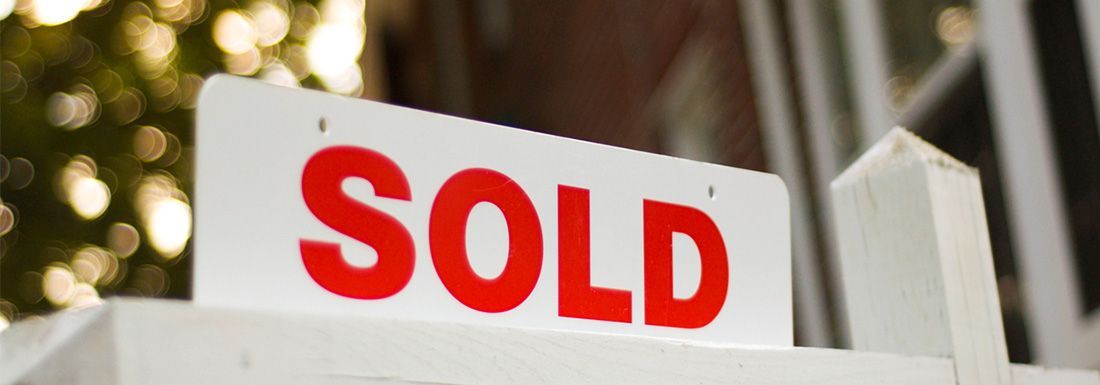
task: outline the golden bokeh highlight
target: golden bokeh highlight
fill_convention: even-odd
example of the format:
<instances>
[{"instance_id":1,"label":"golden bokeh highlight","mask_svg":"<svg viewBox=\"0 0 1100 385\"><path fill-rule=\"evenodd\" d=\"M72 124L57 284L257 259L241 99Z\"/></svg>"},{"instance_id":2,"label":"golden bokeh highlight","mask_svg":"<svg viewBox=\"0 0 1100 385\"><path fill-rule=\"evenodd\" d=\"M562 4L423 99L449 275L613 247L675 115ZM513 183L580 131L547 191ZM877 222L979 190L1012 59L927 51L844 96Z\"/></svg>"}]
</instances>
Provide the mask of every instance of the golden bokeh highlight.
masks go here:
<instances>
[{"instance_id":1,"label":"golden bokeh highlight","mask_svg":"<svg viewBox=\"0 0 1100 385\"><path fill-rule=\"evenodd\" d=\"M18 316L18 310L15 305L8 301L0 298L0 333L4 332Z\"/></svg>"},{"instance_id":2,"label":"golden bokeh highlight","mask_svg":"<svg viewBox=\"0 0 1100 385\"><path fill-rule=\"evenodd\" d=\"M201 0L156 0L150 5L143 2L133 2L126 4L111 47L117 53L131 58L138 76L145 80L145 91L132 87L113 87L113 75L109 73L100 75L93 83L102 83L111 95L103 98L115 124L121 125L133 122L143 115L147 109L156 112L169 112L177 108L194 108L194 101L197 96L196 75L182 72L178 67L180 51L178 37L193 24L203 21L208 4Z\"/></svg>"},{"instance_id":3,"label":"golden bokeh highlight","mask_svg":"<svg viewBox=\"0 0 1100 385\"><path fill-rule=\"evenodd\" d=\"M287 87L299 87L300 85L298 79L295 75L286 65L277 61L267 66L260 72L259 77L263 80L270 83Z\"/></svg>"},{"instance_id":4,"label":"golden bokeh highlight","mask_svg":"<svg viewBox=\"0 0 1100 385\"><path fill-rule=\"evenodd\" d=\"M297 44L292 44L284 52L284 61L290 70L299 81L307 78L311 73L306 49L303 45Z\"/></svg>"},{"instance_id":5,"label":"golden bokeh highlight","mask_svg":"<svg viewBox=\"0 0 1100 385\"><path fill-rule=\"evenodd\" d=\"M311 3L300 2L295 4L295 9L291 21L291 27L289 33L293 38L303 41L308 39L310 33L315 26L320 23L321 17L320 13Z\"/></svg>"},{"instance_id":6,"label":"golden bokeh highlight","mask_svg":"<svg viewBox=\"0 0 1100 385\"><path fill-rule=\"evenodd\" d=\"M55 182L55 190L61 200L70 205L75 214L86 220L91 220L97 218L105 212L110 202L111 192L104 182L96 178L98 170L95 161L84 155L77 155L59 172Z\"/></svg>"},{"instance_id":7,"label":"golden bokeh highlight","mask_svg":"<svg viewBox=\"0 0 1100 385\"><path fill-rule=\"evenodd\" d=\"M975 27L974 24L975 17L974 12L971 8L964 6L951 6L943 9L936 17L935 30L938 38L949 46L956 46L961 45L973 40Z\"/></svg>"},{"instance_id":8,"label":"golden bokeh highlight","mask_svg":"<svg viewBox=\"0 0 1100 385\"><path fill-rule=\"evenodd\" d=\"M185 109L194 109L197 105L198 95L204 83L204 79L200 76L196 74L186 74L182 75L178 84L181 96L179 107Z\"/></svg>"},{"instance_id":9,"label":"golden bokeh highlight","mask_svg":"<svg viewBox=\"0 0 1100 385\"><path fill-rule=\"evenodd\" d=\"M177 49L176 30L164 22L155 20L153 11L146 5L140 2L128 3L123 12L123 20L121 24L121 31L123 44L118 49L123 55L132 55L139 75L146 79L155 79L165 74L170 68L178 53Z\"/></svg>"},{"instance_id":10,"label":"golden bokeh highlight","mask_svg":"<svg viewBox=\"0 0 1100 385\"><path fill-rule=\"evenodd\" d=\"M163 167L170 166L180 159L183 152L183 148L182 144L176 135L165 131L165 136L167 145L163 154L155 163L155 165Z\"/></svg>"},{"instance_id":11,"label":"golden bokeh highlight","mask_svg":"<svg viewBox=\"0 0 1100 385\"><path fill-rule=\"evenodd\" d=\"M312 73L317 76L328 90L341 94L357 96L362 93L363 84L362 73L358 61L362 51L366 33L365 16L365 4L363 0L324 0L319 4L320 22L309 34L307 45L307 57Z\"/></svg>"},{"instance_id":12,"label":"golden bokeh highlight","mask_svg":"<svg viewBox=\"0 0 1100 385\"><path fill-rule=\"evenodd\" d=\"M183 187L189 184L194 151L185 126L174 125L175 109L194 109L206 76L222 71L256 78L285 87L313 86L348 95L362 94L363 77L359 62L367 30L364 0L322 0L315 2L288 0L244 0L228 3L212 3L205 0L151 0L120 2L113 0L0 0L0 19L12 17L4 27L3 55L0 59L0 86L5 104L35 100L34 118L46 124L34 124L52 135L87 141L92 147L61 145L45 158L0 157L0 178L7 192L34 186L36 165L47 175L41 188L50 189L73 216L65 219L93 230L104 238L68 239L39 246L41 263L14 275L13 300L30 306L29 313L0 313L0 331L17 316L24 318L46 306L57 309L90 306L103 302L101 296L121 291L150 296L163 296L171 286L169 268L185 255L193 232L193 207ZM0 200L0 256L10 256L15 241L28 230L16 206ZM121 148L114 152L95 147L105 135L122 135ZM204 52L190 52L205 45Z\"/></svg>"},{"instance_id":13,"label":"golden bokeh highlight","mask_svg":"<svg viewBox=\"0 0 1100 385\"><path fill-rule=\"evenodd\" d=\"M199 21L205 13L207 3L205 0L154 0L156 8L155 13L159 19L169 22L176 28L177 33L182 32L190 25Z\"/></svg>"},{"instance_id":14,"label":"golden bokeh highlight","mask_svg":"<svg viewBox=\"0 0 1100 385\"><path fill-rule=\"evenodd\" d=\"M259 49L255 46L251 46L242 53L227 53L225 56L225 64L227 72L234 74L246 76L250 76L254 74L260 69L262 62Z\"/></svg>"},{"instance_id":15,"label":"golden bokeh highlight","mask_svg":"<svg viewBox=\"0 0 1100 385\"><path fill-rule=\"evenodd\" d=\"M21 1L16 3L14 7L15 13L28 17L30 22L38 25L51 26L63 24L73 20L82 11L92 10L101 6L107 1L104 0L36 0L32 1Z\"/></svg>"},{"instance_id":16,"label":"golden bokeh highlight","mask_svg":"<svg viewBox=\"0 0 1100 385\"><path fill-rule=\"evenodd\" d=\"M168 261L179 256L186 247L192 233L192 211L186 196L178 187L175 179L166 174L155 174L143 178L134 197L135 208L142 220L142 226L145 232L145 237L152 248L162 257Z\"/></svg>"},{"instance_id":17,"label":"golden bokeh highlight","mask_svg":"<svg viewBox=\"0 0 1100 385\"><path fill-rule=\"evenodd\" d=\"M110 250L92 245L88 245L76 251L73 255L70 264L71 270L78 281L92 285L93 287L112 286L120 277L120 265L118 257Z\"/></svg>"},{"instance_id":18,"label":"golden bokeh highlight","mask_svg":"<svg viewBox=\"0 0 1100 385\"><path fill-rule=\"evenodd\" d=\"M212 27L213 40L223 53L223 59L227 72L245 76L256 76L270 83L297 88L306 77L314 74L325 89L336 93L357 96L363 92L362 70L359 61L365 40L365 3L361 0L323 0L317 7L305 2L290 3L284 0L253 0L237 8L223 10L217 16Z\"/></svg>"},{"instance_id":19,"label":"golden bokeh highlight","mask_svg":"<svg viewBox=\"0 0 1100 385\"><path fill-rule=\"evenodd\" d=\"M145 113L147 102L143 92L136 88L132 87L127 87L120 93L118 98L109 105L107 107L113 118L115 124L122 125L130 123L134 121Z\"/></svg>"},{"instance_id":20,"label":"golden bokeh highlight","mask_svg":"<svg viewBox=\"0 0 1100 385\"><path fill-rule=\"evenodd\" d=\"M44 297L48 302L56 307L62 307L66 306L76 293L76 277L66 264L54 263L44 269L42 283L42 290Z\"/></svg>"},{"instance_id":21,"label":"golden bokeh highlight","mask_svg":"<svg viewBox=\"0 0 1100 385\"><path fill-rule=\"evenodd\" d=\"M79 178L70 185L68 199L70 204L76 213L85 219L93 219L99 217L107 208L110 197L110 193L104 182L94 178Z\"/></svg>"},{"instance_id":22,"label":"golden bokeh highlight","mask_svg":"<svg viewBox=\"0 0 1100 385\"><path fill-rule=\"evenodd\" d=\"M94 89L86 84L76 84L67 92L55 92L47 99L46 106L47 121L54 126L68 130L72 130L86 126L96 121L100 115L99 99Z\"/></svg>"},{"instance_id":23,"label":"golden bokeh highlight","mask_svg":"<svg viewBox=\"0 0 1100 385\"><path fill-rule=\"evenodd\" d=\"M137 294L144 296L156 297L161 295L168 290L170 282L167 272L162 268L158 266L150 264L146 264L137 267L133 270L130 286L137 290Z\"/></svg>"},{"instance_id":24,"label":"golden bokeh highlight","mask_svg":"<svg viewBox=\"0 0 1100 385\"><path fill-rule=\"evenodd\" d=\"M259 37L255 26L250 17L237 10L226 10L219 13L213 24L213 37L214 41L218 47L228 54L240 55L251 49L254 49Z\"/></svg>"},{"instance_id":25,"label":"golden bokeh highlight","mask_svg":"<svg viewBox=\"0 0 1100 385\"><path fill-rule=\"evenodd\" d=\"M159 129L155 127L142 125L138 127L133 137L133 152L136 157L146 163L153 162L160 158L166 152L168 141L164 133Z\"/></svg>"},{"instance_id":26,"label":"golden bokeh highlight","mask_svg":"<svg viewBox=\"0 0 1100 385\"><path fill-rule=\"evenodd\" d=\"M107 233L107 246L120 258L126 258L132 255L137 250L140 245L140 236L136 228L130 224L118 222L111 225Z\"/></svg>"},{"instance_id":27,"label":"golden bokeh highlight","mask_svg":"<svg viewBox=\"0 0 1100 385\"><path fill-rule=\"evenodd\" d=\"M15 227L16 221L15 213L9 205L5 204L0 204L0 236L6 235Z\"/></svg>"},{"instance_id":28,"label":"golden bokeh highlight","mask_svg":"<svg viewBox=\"0 0 1100 385\"><path fill-rule=\"evenodd\" d=\"M266 47L275 45L282 41L288 34L290 26L290 20L286 9L267 1L258 1L251 4L248 8L248 13L252 16L257 34L257 44Z\"/></svg>"},{"instance_id":29,"label":"golden bokeh highlight","mask_svg":"<svg viewBox=\"0 0 1100 385\"><path fill-rule=\"evenodd\" d=\"M73 295L65 305L67 307L76 309L99 305L103 303L103 301L100 297L98 291L90 284L80 282L75 285Z\"/></svg>"},{"instance_id":30,"label":"golden bokeh highlight","mask_svg":"<svg viewBox=\"0 0 1100 385\"><path fill-rule=\"evenodd\" d=\"M348 68L356 64L360 51L351 47L361 47L363 40L363 35L356 25L343 23L326 23L320 25L313 30L307 46L307 55L312 71L323 78L339 75Z\"/></svg>"},{"instance_id":31,"label":"golden bokeh highlight","mask_svg":"<svg viewBox=\"0 0 1100 385\"><path fill-rule=\"evenodd\" d=\"M0 0L0 20L7 18L14 11L15 5L15 0Z\"/></svg>"}]
</instances>

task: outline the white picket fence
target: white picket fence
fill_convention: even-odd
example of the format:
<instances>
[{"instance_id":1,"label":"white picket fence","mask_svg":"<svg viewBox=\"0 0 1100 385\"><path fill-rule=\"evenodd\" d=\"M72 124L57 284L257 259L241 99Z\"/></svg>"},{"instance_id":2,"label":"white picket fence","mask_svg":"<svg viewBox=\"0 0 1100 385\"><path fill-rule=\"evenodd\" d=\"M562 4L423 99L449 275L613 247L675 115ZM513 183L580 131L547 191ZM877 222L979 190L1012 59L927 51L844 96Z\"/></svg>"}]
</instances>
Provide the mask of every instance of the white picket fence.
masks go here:
<instances>
[{"instance_id":1,"label":"white picket fence","mask_svg":"<svg viewBox=\"0 0 1100 385\"><path fill-rule=\"evenodd\" d=\"M97 308L60 313L42 320L18 323L0 335L0 385L7 384L517 384L615 383L622 384L919 384L924 385L985 384L1100 385L1097 371L1042 368L1008 363L980 187L976 172L901 129L892 131L832 184L837 221L854 350L764 347L724 344L689 343L663 339L570 332L203 308L182 301L114 299Z\"/></svg>"}]
</instances>

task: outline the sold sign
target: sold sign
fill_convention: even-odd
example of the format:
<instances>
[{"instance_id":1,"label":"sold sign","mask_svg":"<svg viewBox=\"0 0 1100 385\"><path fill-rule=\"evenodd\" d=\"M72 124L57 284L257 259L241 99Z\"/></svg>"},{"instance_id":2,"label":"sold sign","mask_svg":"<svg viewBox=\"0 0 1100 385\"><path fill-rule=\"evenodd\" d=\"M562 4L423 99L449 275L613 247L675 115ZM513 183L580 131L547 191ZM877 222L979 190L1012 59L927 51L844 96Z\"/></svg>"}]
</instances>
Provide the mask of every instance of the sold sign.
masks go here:
<instances>
[{"instance_id":1,"label":"sold sign","mask_svg":"<svg viewBox=\"0 0 1100 385\"><path fill-rule=\"evenodd\" d=\"M536 286L543 266L543 238L537 211L525 191L508 176L484 167L458 171L442 185L431 207L428 232L431 259L441 281L454 298L474 310L490 313L509 311L524 302ZM342 181L352 177L365 178L374 186L376 194L394 199L411 200L407 177L396 163L378 152L355 146L332 146L317 152L306 164L302 178L302 194L309 210L326 225L377 250L378 260L372 267L355 267L346 262L337 243L303 239L299 242L304 267L317 283L334 294L357 299L381 299L395 295L405 287L412 276L416 258L414 242L408 230L393 217L353 199L342 191ZM713 221L698 209L645 199L643 207L646 324L690 328L707 326L723 307L728 288L728 261L722 236ZM631 323L631 291L592 287L590 277L589 226L589 192L582 188L558 185L558 300L560 316ZM474 206L485 201L499 208L507 224L508 256L503 270L496 278L482 278L471 268L465 242L467 222ZM672 237L673 231L690 236L698 248L702 264L697 292L688 299L673 298Z\"/></svg>"},{"instance_id":2,"label":"sold sign","mask_svg":"<svg viewBox=\"0 0 1100 385\"><path fill-rule=\"evenodd\" d=\"M196 303L206 305L670 337L686 339L790 346L792 341L788 208L785 187L772 175L625 150L310 91L282 88L227 75L209 79L198 106L194 296Z\"/></svg>"}]
</instances>

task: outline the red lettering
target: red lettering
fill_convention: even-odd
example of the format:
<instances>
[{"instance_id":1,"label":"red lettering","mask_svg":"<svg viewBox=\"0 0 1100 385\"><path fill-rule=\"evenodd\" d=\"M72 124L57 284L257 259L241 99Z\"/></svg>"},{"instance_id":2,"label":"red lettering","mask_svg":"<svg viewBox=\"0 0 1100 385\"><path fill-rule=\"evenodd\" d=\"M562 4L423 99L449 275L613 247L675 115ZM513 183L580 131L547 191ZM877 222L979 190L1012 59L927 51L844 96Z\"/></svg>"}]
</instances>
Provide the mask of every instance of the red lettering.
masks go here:
<instances>
[{"instance_id":1,"label":"red lettering","mask_svg":"<svg viewBox=\"0 0 1100 385\"><path fill-rule=\"evenodd\" d=\"M651 325L685 328L698 328L709 324L717 315L724 304L728 288L728 263L725 245L717 226L705 213L694 208L645 199L643 203L645 279L645 323ZM701 260L701 275L698 289L692 297L685 299L673 298L672 239L673 231L690 236L698 248Z\"/></svg>"},{"instance_id":2,"label":"red lettering","mask_svg":"<svg viewBox=\"0 0 1100 385\"><path fill-rule=\"evenodd\" d=\"M415 261L414 243L408 231L393 217L351 198L343 192L342 181L352 177L362 178L372 183L376 196L407 201L411 200L410 188L404 174L396 163L380 153L364 148L349 146L333 146L317 152L307 162L302 174L302 194L308 208L322 223L339 232L374 248L378 256L377 263L370 267L358 267L348 264L342 256L340 244L300 238L300 250L305 268L314 281L330 292L343 296L360 299L377 299L391 296L404 288L411 277Z\"/></svg>"},{"instance_id":3,"label":"red lettering","mask_svg":"<svg viewBox=\"0 0 1100 385\"><path fill-rule=\"evenodd\" d=\"M631 323L631 291L598 287L591 286L590 235L590 214L589 191L581 188L559 185L558 190L559 310L559 316Z\"/></svg>"},{"instance_id":4,"label":"red lettering","mask_svg":"<svg viewBox=\"0 0 1100 385\"><path fill-rule=\"evenodd\" d=\"M470 308L485 312L503 312L516 307L528 297L536 284L541 271L543 245L540 225L534 206L522 188L504 174L489 169L473 168L458 172L448 179L440 189L433 204L429 220L429 239L433 263L443 284L455 298ZM488 202L498 207L503 214L507 223L509 244L508 258L503 271L498 277L491 279L482 278L473 270L469 262L465 241L467 221L473 207L481 202Z\"/></svg>"},{"instance_id":5,"label":"red lettering","mask_svg":"<svg viewBox=\"0 0 1100 385\"><path fill-rule=\"evenodd\" d=\"M490 313L505 312L518 306L530 296L540 277L543 258L543 238L537 211L524 190L506 175L489 169L473 168L454 173L440 188L431 207L428 228L431 258L441 282L455 299L472 309ZM303 264L310 277L323 288L335 294L356 299L382 299L400 292L410 281L416 260L414 241L406 228L395 218L348 196L341 186L347 178L361 178L371 183L377 197L411 201L410 185L400 167L385 155L362 147L335 146L320 150L307 161L302 174L302 194L308 210L328 227L375 249L379 260L371 267L354 267L344 259L340 243L300 238L299 243ZM645 324L681 328L701 328L712 322L724 306L729 284L729 264L725 243L717 226L707 214L695 208L645 199L643 203L643 220ZM560 184L558 188L558 316L628 323L632 322L632 292L624 290L591 285L591 221L589 190ZM473 208L484 201L500 208L508 228L508 256L503 271L495 278L480 277L471 266L466 245L467 224ZM673 297L673 232L689 236L699 250L701 269L699 287L690 298Z\"/></svg>"}]
</instances>

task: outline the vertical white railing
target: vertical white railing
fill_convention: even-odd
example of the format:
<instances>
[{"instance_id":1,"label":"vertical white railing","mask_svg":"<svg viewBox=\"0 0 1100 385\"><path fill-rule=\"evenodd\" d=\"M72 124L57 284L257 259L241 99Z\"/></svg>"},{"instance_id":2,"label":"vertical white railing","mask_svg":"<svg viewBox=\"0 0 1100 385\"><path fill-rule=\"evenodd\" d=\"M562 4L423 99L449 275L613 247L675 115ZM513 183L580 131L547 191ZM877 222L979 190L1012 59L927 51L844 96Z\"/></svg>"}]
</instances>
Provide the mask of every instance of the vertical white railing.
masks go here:
<instances>
[{"instance_id":1,"label":"vertical white railing","mask_svg":"<svg viewBox=\"0 0 1100 385\"><path fill-rule=\"evenodd\" d=\"M815 245L816 239L811 215L813 207L801 160L795 115L791 102L790 83L786 75L781 38L781 24L771 1L740 1L739 3L753 77L753 86L760 114L762 140L771 170L783 179L788 189L791 206L793 273L794 277L795 323L804 346L831 346L828 317L823 286L819 277L820 265Z\"/></svg>"},{"instance_id":2,"label":"vertical white railing","mask_svg":"<svg viewBox=\"0 0 1100 385\"><path fill-rule=\"evenodd\" d=\"M821 1L816 0L787 0L789 13L788 24L791 35L792 60L799 80L797 89L803 113L803 133L809 158L813 166L811 171L815 198L815 208L819 216L818 228L822 241L823 254L828 256L826 274L834 291L831 299L834 309L843 309L845 305L842 291L843 283L839 271L835 230L829 220L832 216L827 192L830 181L838 175L842 164L848 154L840 154L831 133L838 102L832 89L831 70L837 65L830 61L831 53L827 51L825 40L827 35ZM848 346L846 314L838 311L834 316L836 326L838 347Z\"/></svg>"},{"instance_id":3,"label":"vertical white railing","mask_svg":"<svg viewBox=\"0 0 1100 385\"><path fill-rule=\"evenodd\" d=\"M979 9L986 90L989 98L996 153L1004 181L1006 206L1026 311L1031 347L1038 363L1065 365L1083 364L1086 358L1078 354L1078 320L1082 314L1073 263L1073 253L1056 161L1056 155L1041 82L1036 46L1030 20L1029 0L981 0L976 3Z\"/></svg>"},{"instance_id":4,"label":"vertical white railing","mask_svg":"<svg viewBox=\"0 0 1100 385\"><path fill-rule=\"evenodd\" d=\"M889 75L886 34L879 0L842 0L838 2L841 6L840 14L849 65L849 77L854 81L854 107L856 119L861 130L862 143L860 148L866 148L874 139L882 136L888 129L894 125L895 117L890 109L885 85L889 79Z\"/></svg>"}]
</instances>

